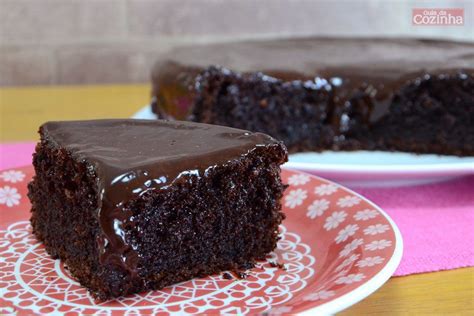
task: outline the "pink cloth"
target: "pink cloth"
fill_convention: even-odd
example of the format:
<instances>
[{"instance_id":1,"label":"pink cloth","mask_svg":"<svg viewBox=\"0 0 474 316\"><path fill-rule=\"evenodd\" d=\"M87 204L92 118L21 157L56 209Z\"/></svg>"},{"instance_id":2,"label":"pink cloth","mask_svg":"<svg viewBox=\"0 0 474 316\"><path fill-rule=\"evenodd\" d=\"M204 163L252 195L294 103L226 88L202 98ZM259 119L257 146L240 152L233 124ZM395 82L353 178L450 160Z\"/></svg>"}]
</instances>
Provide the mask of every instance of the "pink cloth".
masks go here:
<instances>
[{"instance_id":1,"label":"pink cloth","mask_svg":"<svg viewBox=\"0 0 474 316\"><path fill-rule=\"evenodd\" d=\"M397 224L401 231L404 241L404 254L400 265L395 274L396 276L450 269L469 266L474 266L474 176L469 176L451 181L428 185L393 188L353 188L358 192L377 204L388 213ZM8 168L23 166L31 163L31 155L34 149L34 143L0 144L0 170Z\"/></svg>"},{"instance_id":2,"label":"pink cloth","mask_svg":"<svg viewBox=\"0 0 474 316\"><path fill-rule=\"evenodd\" d=\"M393 188L352 188L378 205L387 212L400 229L404 242L404 251L401 263L394 275L399 276L417 273L451 269L470 266L474 266L474 176L468 176L450 181L427 185Z\"/></svg>"},{"instance_id":3,"label":"pink cloth","mask_svg":"<svg viewBox=\"0 0 474 316\"><path fill-rule=\"evenodd\" d=\"M19 167L31 164L32 160L32 154L34 151L35 143L29 142L22 143L6 143L0 144L0 170L10 168Z\"/></svg>"}]
</instances>

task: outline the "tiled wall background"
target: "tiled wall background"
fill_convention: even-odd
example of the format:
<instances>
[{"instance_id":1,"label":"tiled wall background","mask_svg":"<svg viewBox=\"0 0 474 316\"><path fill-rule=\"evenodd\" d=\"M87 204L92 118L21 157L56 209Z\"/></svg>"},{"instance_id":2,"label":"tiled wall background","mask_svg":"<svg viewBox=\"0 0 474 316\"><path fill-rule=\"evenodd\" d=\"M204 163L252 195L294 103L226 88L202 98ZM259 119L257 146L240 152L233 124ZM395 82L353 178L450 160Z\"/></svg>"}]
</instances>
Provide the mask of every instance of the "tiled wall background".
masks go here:
<instances>
[{"instance_id":1,"label":"tiled wall background","mask_svg":"<svg viewBox=\"0 0 474 316\"><path fill-rule=\"evenodd\" d=\"M175 46L195 42L206 42L265 37L316 35L397 36L416 36L450 38L465 40L474 40L474 25L473 21L474 1L420 1L370 0L366 1L348 0L343 1L289 0L67 0L0 0L0 86L31 85L148 82L150 66L164 52ZM411 25L411 11L412 7L459 7L465 9L465 26L421 27Z\"/></svg>"}]
</instances>

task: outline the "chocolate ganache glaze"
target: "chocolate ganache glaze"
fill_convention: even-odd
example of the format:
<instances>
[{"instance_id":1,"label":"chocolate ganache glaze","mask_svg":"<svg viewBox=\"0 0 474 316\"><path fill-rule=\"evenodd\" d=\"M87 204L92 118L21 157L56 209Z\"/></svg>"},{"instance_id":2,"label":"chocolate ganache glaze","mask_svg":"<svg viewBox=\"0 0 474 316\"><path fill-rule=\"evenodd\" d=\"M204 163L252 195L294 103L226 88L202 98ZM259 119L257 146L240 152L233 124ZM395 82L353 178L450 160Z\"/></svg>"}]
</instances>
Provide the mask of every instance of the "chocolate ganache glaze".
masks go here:
<instances>
[{"instance_id":1,"label":"chocolate ganache glaze","mask_svg":"<svg viewBox=\"0 0 474 316\"><path fill-rule=\"evenodd\" d=\"M126 241L123 225L133 223L132 213L124 207L127 202L152 190L165 190L171 185L181 181L196 181L212 168L239 159L261 146L272 146L280 144L265 134L249 132L232 128L198 123L123 119L109 120L78 121L64 122L48 122L42 126L43 132L61 147L66 149L76 160L84 162L90 167L96 178L99 197L97 214L102 233L98 238L101 250L101 262L120 266L129 271L132 276L137 273L136 268L139 257L133 245Z\"/></svg>"},{"instance_id":2,"label":"chocolate ganache glaze","mask_svg":"<svg viewBox=\"0 0 474 316\"><path fill-rule=\"evenodd\" d=\"M452 86L444 93L460 93L460 95L451 94L453 100L462 99L462 106L474 107L474 93L472 89L474 78L474 44L470 43L437 40L415 39L345 38L302 38L250 41L190 46L176 49L158 61L152 72L153 92L152 109L161 117L171 117L251 129L242 125L210 119L206 116L197 117L195 113L203 103L209 104L211 96L233 94L233 100L226 96L225 102L239 104L255 102L266 107L265 93L256 92L262 101L250 98L242 93L251 83L267 81L281 86L288 91L285 95L295 94L297 89L304 90L307 95L321 95L324 100L324 117L322 121L331 130L332 146L337 148L339 140L345 141L349 138L371 137L369 148L376 145L385 136L383 126L387 124L387 116L399 107L400 95L411 89L427 85L441 85ZM222 92L208 90L213 83L209 80L227 83L214 89L226 89L230 85L232 89ZM256 89L265 89L272 85L256 84ZM224 98L212 102L221 107ZM279 137L263 128L256 129ZM219 72L214 70L210 65L218 65ZM465 115L472 117L472 109ZM232 80L222 78L234 76ZM278 94L272 91L269 96ZM287 143L291 152L291 144Z\"/></svg>"},{"instance_id":3,"label":"chocolate ganache glaze","mask_svg":"<svg viewBox=\"0 0 474 316\"><path fill-rule=\"evenodd\" d=\"M271 77L285 81L307 81L314 82L313 88L318 89L331 87L335 90L340 104L359 90L369 90L375 107L379 105L387 109L387 101L403 86L411 81L422 80L428 75L450 75L464 72L474 75L474 43L422 39L342 38L300 38L298 39L285 39L237 42L181 47L164 56L157 62L152 71L153 95L163 102L161 106L170 111L184 98L189 99L189 93L193 94L195 79L204 69L211 65L218 65L242 73L260 72ZM169 99L173 95L182 97L178 101ZM167 105L168 101L175 103Z\"/></svg>"}]
</instances>

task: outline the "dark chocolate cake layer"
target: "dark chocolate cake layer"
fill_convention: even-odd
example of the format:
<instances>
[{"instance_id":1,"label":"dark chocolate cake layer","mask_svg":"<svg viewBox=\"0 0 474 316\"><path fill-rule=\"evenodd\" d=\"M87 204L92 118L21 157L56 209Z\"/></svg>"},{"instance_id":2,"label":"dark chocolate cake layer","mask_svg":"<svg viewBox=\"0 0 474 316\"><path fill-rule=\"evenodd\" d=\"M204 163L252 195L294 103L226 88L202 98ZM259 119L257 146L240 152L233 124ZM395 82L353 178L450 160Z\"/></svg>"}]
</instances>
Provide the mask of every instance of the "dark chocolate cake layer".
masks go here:
<instances>
[{"instance_id":1,"label":"dark chocolate cake layer","mask_svg":"<svg viewBox=\"0 0 474 316\"><path fill-rule=\"evenodd\" d=\"M263 132L284 141L290 152L331 149L336 150L395 150L412 152L460 155L474 155L474 44L446 41L410 39L350 39L305 38L297 39L254 41L184 47L174 51L157 63L153 70L153 111L161 116L229 126Z\"/></svg>"},{"instance_id":2,"label":"dark chocolate cake layer","mask_svg":"<svg viewBox=\"0 0 474 316\"><path fill-rule=\"evenodd\" d=\"M285 188L280 179L280 165L287 160L286 148L279 142L266 135L226 127L186 122L130 120L98 120L94 121L48 122L40 128L41 141L37 146L33 162L36 174L29 186L29 195L32 205L32 224L34 233L44 244L51 255L64 261L72 275L95 296L102 300L151 289L158 289L174 283L248 265L274 249L278 238L278 226L284 217L281 211L280 199Z\"/></svg>"}]
</instances>

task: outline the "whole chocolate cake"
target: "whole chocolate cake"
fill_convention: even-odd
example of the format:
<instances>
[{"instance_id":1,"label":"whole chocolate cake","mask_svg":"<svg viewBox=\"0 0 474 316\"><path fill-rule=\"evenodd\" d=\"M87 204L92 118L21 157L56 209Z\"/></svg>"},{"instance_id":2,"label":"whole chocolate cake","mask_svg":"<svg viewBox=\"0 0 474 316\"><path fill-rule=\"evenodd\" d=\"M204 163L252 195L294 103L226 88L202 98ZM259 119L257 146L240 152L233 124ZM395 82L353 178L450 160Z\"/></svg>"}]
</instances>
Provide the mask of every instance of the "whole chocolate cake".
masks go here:
<instances>
[{"instance_id":1,"label":"whole chocolate cake","mask_svg":"<svg viewBox=\"0 0 474 316\"><path fill-rule=\"evenodd\" d=\"M266 133L285 142L290 152L332 150L385 150L470 156L474 155L474 44L448 41L409 39L362 39L303 38L226 43L178 48L160 60L153 69L153 94L152 109L160 117L171 117L193 121L229 126Z\"/></svg>"},{"instance_id":2,"label":"whole chocolate cake","mask_svg":"<svg viewBox=\"0 0 474 316\"><path fill-rule=\"evenodd\" d=\"M40 127L41 140L37 145L33 162L36 174L29 186L33 232L52 257L61 259L74 277L96 297L102 300L151 289L158 289L174 283L227 270L248 267L257 259L261 259L275 248L278 238L278 227L284 217L280 202L285 187L280 180L280 165L287 160L287 151L283 144L266 135L226 127L186 122L130 120L98 120L94 121L50 122Z\"/></svg>"}]
</instances>

